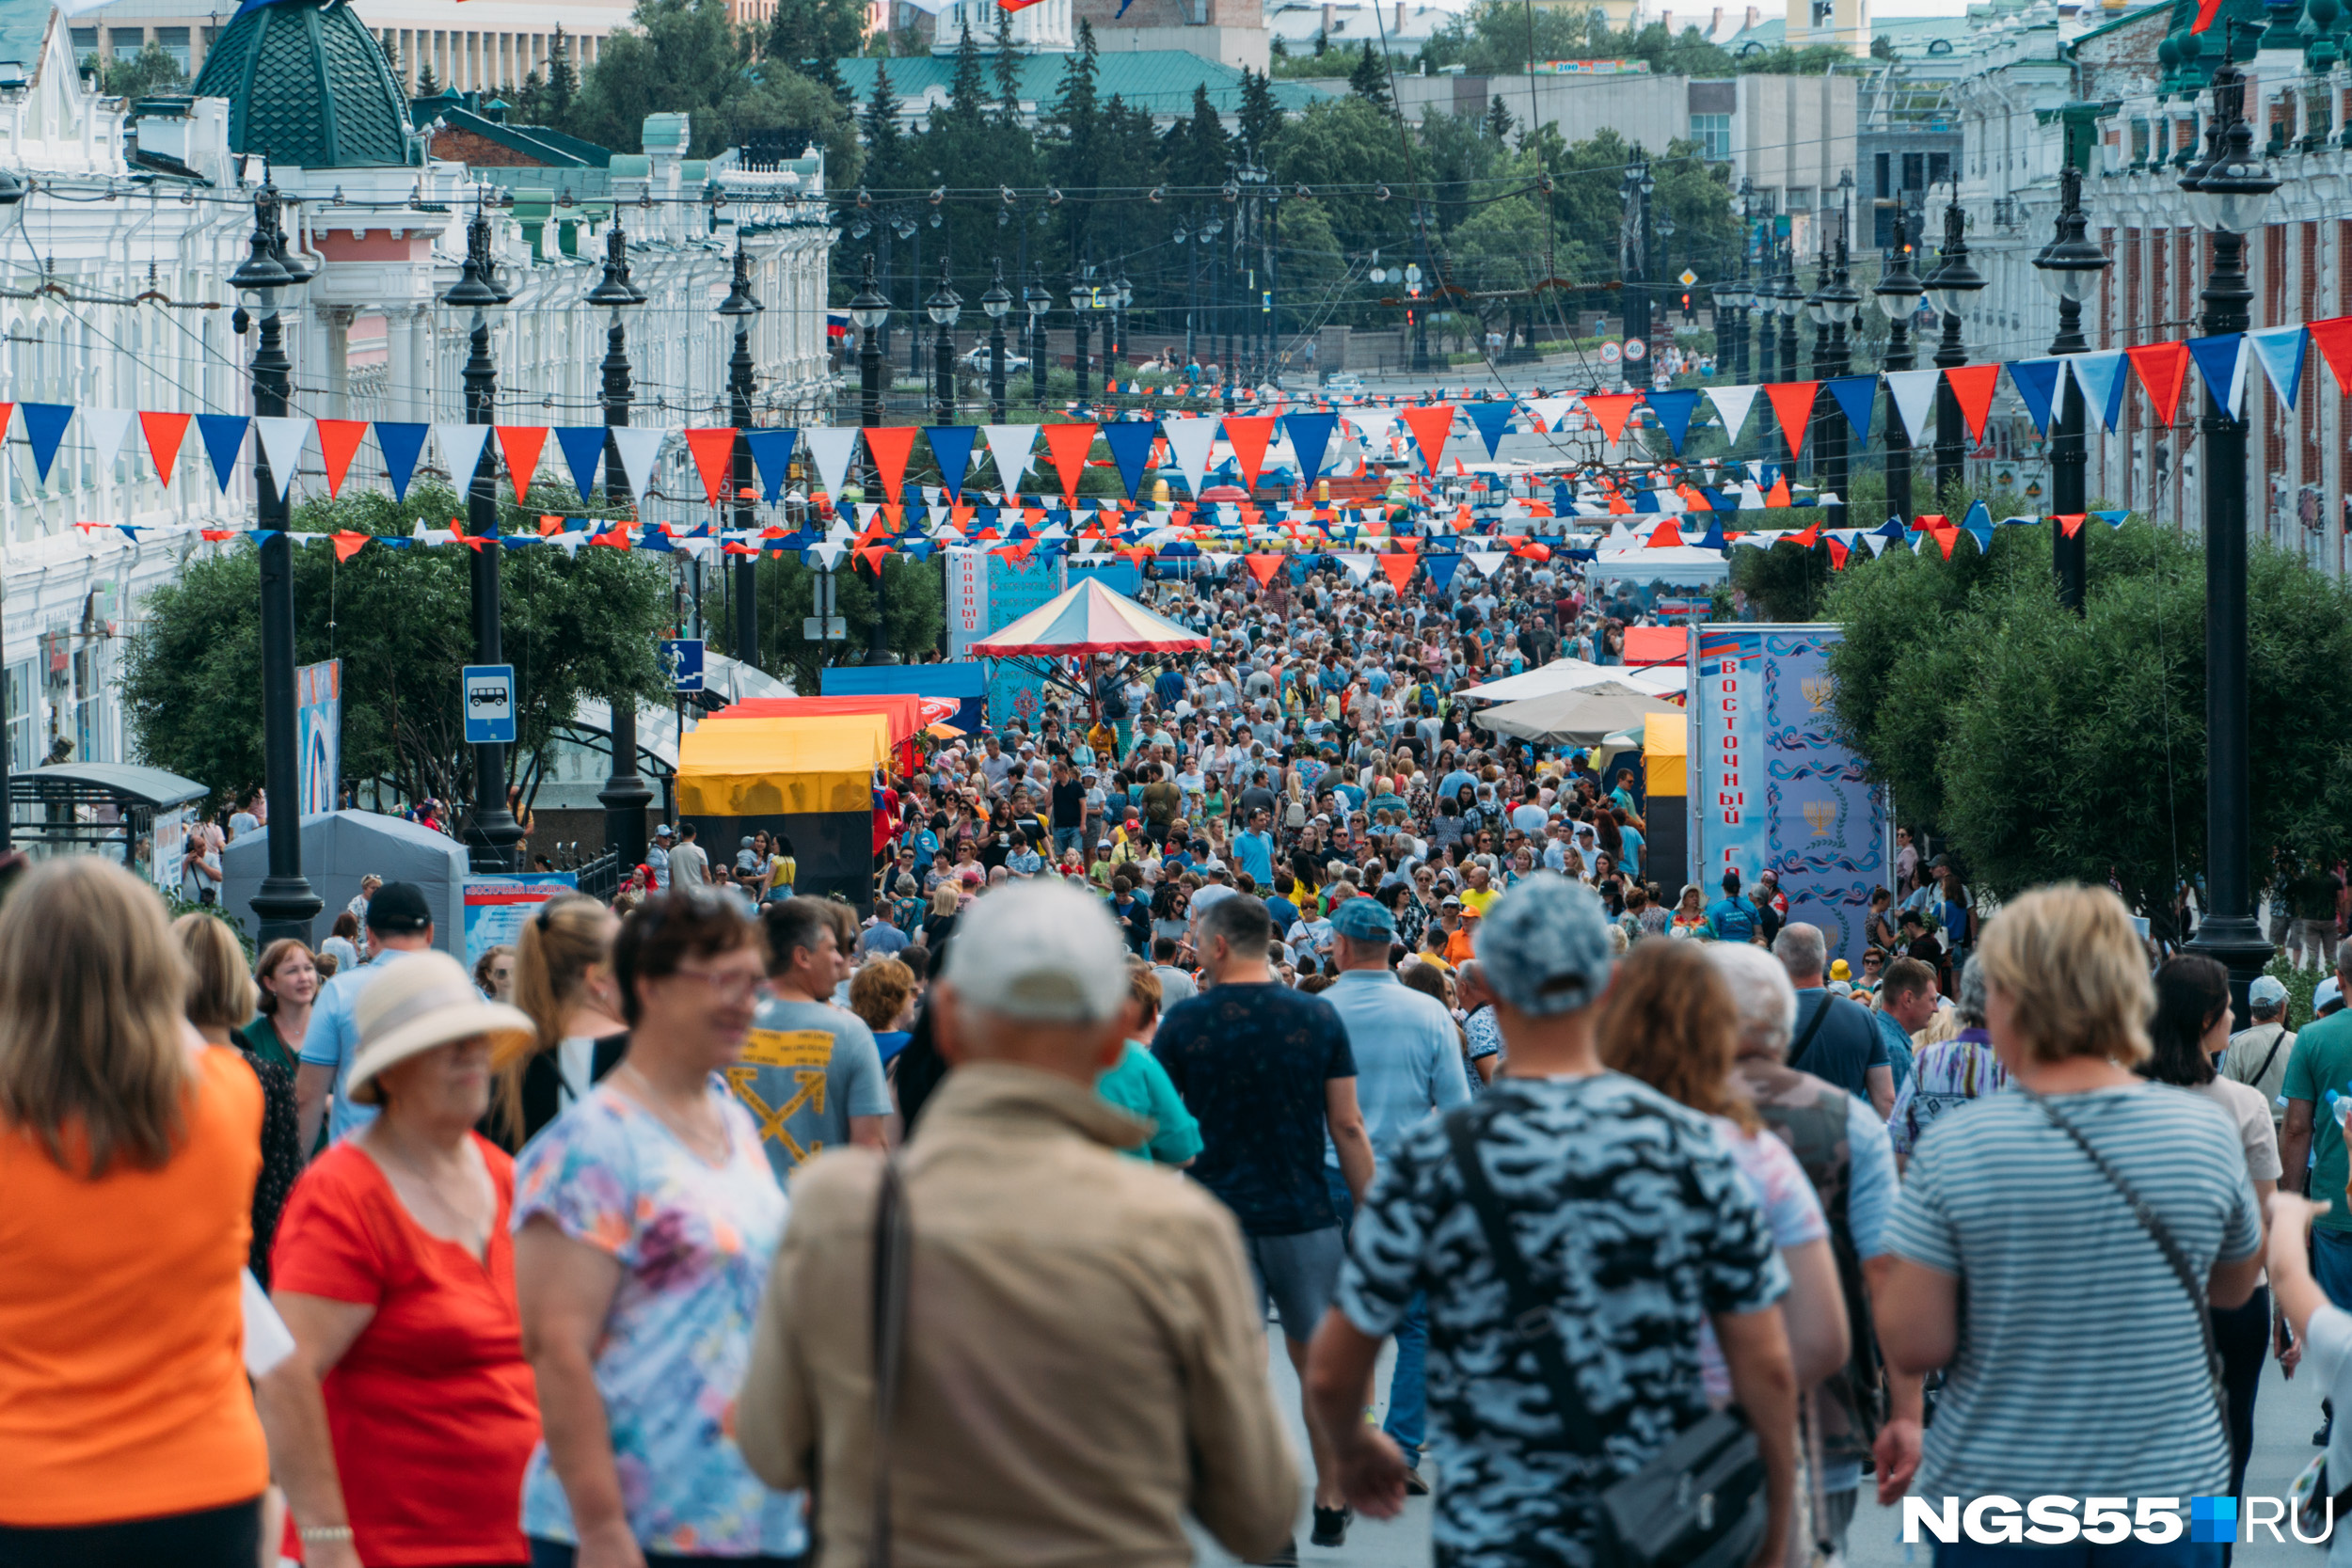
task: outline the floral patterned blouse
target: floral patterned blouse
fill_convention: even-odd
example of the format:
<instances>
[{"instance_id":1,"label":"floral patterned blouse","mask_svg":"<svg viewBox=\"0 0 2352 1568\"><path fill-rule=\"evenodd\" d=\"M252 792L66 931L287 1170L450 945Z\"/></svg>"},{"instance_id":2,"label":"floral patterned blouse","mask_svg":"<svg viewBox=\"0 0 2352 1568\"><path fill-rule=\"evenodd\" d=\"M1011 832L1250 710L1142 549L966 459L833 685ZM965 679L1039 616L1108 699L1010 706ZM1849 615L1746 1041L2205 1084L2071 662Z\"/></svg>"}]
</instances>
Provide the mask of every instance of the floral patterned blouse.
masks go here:
<instances>
[{"instance_id":1,"label":"floral patterned blouse","mask_svg":"<svg viewBox=\"0 0 2352 1568\"><path fill-rule=\"evenodd\" d=\"M758 1303L786 1222L787 1204L763 1152L755 1122L714 1075L710 1091L728 1130L729 1158L715 1168L687 1147L658 1117L606 1082L574 1105L527 1146L517 1161L514 1227L543 1214L568 1236L614 1257L625 1268L596 1361L595 1377L607 1410L622 1497L637 1541L645 1551L693 1556L795 1556L807 1545L801 1498L769 1489L749 1470L733 1437L733 1405L748 1358ZM531 1458L522 1493L526 1535L576 1544L569 1505L542 1442Z\"/></svg>"}]
</instances>

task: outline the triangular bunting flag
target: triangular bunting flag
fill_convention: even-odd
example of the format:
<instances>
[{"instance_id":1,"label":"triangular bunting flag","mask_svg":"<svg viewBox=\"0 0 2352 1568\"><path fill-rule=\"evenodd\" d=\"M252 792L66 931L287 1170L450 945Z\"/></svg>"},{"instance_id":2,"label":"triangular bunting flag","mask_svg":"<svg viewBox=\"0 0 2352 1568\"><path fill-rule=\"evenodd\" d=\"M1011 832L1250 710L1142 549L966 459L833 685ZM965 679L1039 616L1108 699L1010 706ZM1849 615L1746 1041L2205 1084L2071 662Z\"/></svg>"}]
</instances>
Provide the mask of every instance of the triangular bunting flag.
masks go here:
<instances>
[{"instance_id":1,"label":"triangular bunting flag","mask_svg":"<svg viewBox=\"0 0 2352 1568\"><path fill-rule=\"evenodd\" d=\"M1043 429L1050 459L1061 483L1065 499L1074 503L1085 466L1099 430L1098 424L1090 421L1046 425Z\"/></svg>"},{"instance_id":2,"label":"triangular bunting flag","mask_svg":"<svg viewBox=\"0 0 2352 1568\"><path fill-rule=\"evenodd\" d=\"M1892 402L1911 445L1915 449L1932 436L1931 409L1942 372L1931 369L1883 372L1883 377Z\"/></svg>"},{"instance_id":3,"label":"triangular bunting flag","mask_svg":"<svg viewBox=\"0 0 2352 1568\"><path fill-rule=\"evenodd\" d=\"M243 444L248 420L246 416L199 414L196 420L220 490L226 492L237 457Z\"/></svg>"},{"instance_id":4,"label":"triangular bunting flag","mask_svg":"<svg viewBox=\"0 0 2352 1568\"><path fill-rule=\"evenodd\" d=\"M435 437L450 473L453 483L461 494L468 493L478 471L483 451L491 434L492 426L465 423L436 422L433 427Z\"/></svg>"},{"instance_id":5,"label":"triangular bunting flag","mask_svg":"<svg viewBox=\"0 0 2352 1568\"><path fill-rule=\"evenodd\" d=\"M597 498L596 476L607 443L607 426L596 425L582 427L555 427L554 435L576 491L583 505L594 505Z\"/></svg>"},{"instance_id":6,"label":"triangular bunting flag","mask_svg":"<svg viewBox=\"0 0 2352 1568\"><path fill-rule=\"evenodd\" d=\"M2116 429L2126 382L2124 354L2120 349L2079 353L2064 356L2090 409L2098 414L2103 428L2111 433Z\"/></svg>"},{"instance_id":7,"label":"triangular bunting flag","mask_svg":"<svg viewBox=\"0 0 2352 1568\"><path fill-rule=\"evenodd\" d=\"M313 422L310 419L300 417L257 417L253 423L273 481L281 498L288 493L291 483L298 468L300 456Z\"/></svg>"},{"instance_id":8,"label":"triangular bunting flag","mask_svg":"<svg viewBox=\"0 0 2352 1568\"><path fill-rule=\"evenodd\" d=\"M1997 363L1949 368L1945 372L1947 383L1951 388L1972 440L1979 443L1983 440L1986 422L2003 366Z\"/></svg>"},{"instance_id":9,"label":"triangular bunting flag","mask_svg":"<svg viewBox=\"0 0 2352 1568\"><path fill-rule=\"evenodd\" d=\"M32 450L39 477L46 480L64 434L74 413L73 405L27 402L21 404L26 435Z\"/></svg>"},{"instance_id":10,"label":"triangular bunting flag","mask_svg":"<svg viewBox=\"0 0 2352 1568\"><path fill-rule=\"evenodd\" d=\"M141 412L138 418L152 463L165 487L168 487L190 419L186 414L153 412ZM0 414L0 436L5 435L5 414Z\"/></svg>"},{"instance_id":11,"label":"triangular bunting flag","mask_svg":"<svg viewBox=\"0 0 2352 1568\"><path fill-rule=\"evenodd\" d=\"M419 461L429 426L421 422L394 422L378 420L374 425L377 445L384 458L396 500L404 500ZM154 435L151 426L151 443Z\"/></svg>"},{"instance_id":12,"label":"triangular bunting flag","mask_svg":"<svg viewBox=\"0 0 2352 1568\"><path fill-rule=\"evenodd\" d=\"M641 510L659 471L660 455L673 431L669 428L625 426L609 429L635 505ZM854 443L857 431L850 429L840 432L844 438L846 447Z\"/></svg>"},{"instance_id":13,"label":"triangular bunting flag","mask_svg":"<svg viewBox=\"0 0 2352 1568\"><path fill-rule=\"evenodd\" d=\"M2299 325L2256 330L2247 334L2248 342L2278 398L2292 411L2296 405L2306 355L2306 334Z\"/></svg>"},{"instance_id":14,"label":"triangular bunting flag","mask_svg":"<svg viewBox=\"0 0 2352 1568\"><path fill-rule=\"evenodd\" d=\"M1282 424L1299 464L1301 482L1311 487L1321 474L1332 435L1338 424L1338 416L1326 412L1295 413L1283 416Z\"/></svg>"},{"instance_id":15,"label":"triangular bunting flag","mask_svg":"<svg viewBox=\"0 0 2352 1568\"><path fill-rule=\"evenodd\" d=\"M732 427L686 428L682 433L700 478L705 487L707 503L715 505L720 502L728 485L738 435Z\"/></svg>"},{"instance_id":16,"label":"triangular bunting flag","mask_svg":"<svg viewBox=\"0 0 2352 1568\"><path fill-rule=\"evenodd\" d=\"M366 420L323 419L316 421L330 498L338 496L368 427Z\"/></svg>"},{"instance_id":17,"label":"triangular bunting flag","mask_svg":"<svg viewBox=\"0 0 2352 1568\"><path fill-rule=\"evenodd\" d=\"M1723 423L1727 440L1736 443L1759 389L1756 385L1706 388L1706 396L1715 408Z\"/></svg>"},{"instance_id":18,"label":"triangular bunting flag","mask_svg":"<svg viewBox=\"0 0 2352 1568\"><path fill-rule=\"evenodd\" d=\"M1632 392L1598 393L1587 395L1583 401L1587 409L1598 422L1606 444L1616 445L1622 441L1627 421L1633 407L1641 402L1643 394Z\"/></svg>"},{"instance_id":19,"label":"triangular bunting flag","mask_svg":"<svg viewBox=\"0 0 2352 1568\"><path fill-rule=\"evenodd\" d=\"M2168 426L2172 424L2190 359L2186 345L2176 341L2131 347L2122 351L2148 394L2156 416L2155 423Z\"/></svg>"},{"instance_id":20,"label":"triangular bunting flag","mask_svg":"<svg viewBox=\"0 0 2352 1568\"><path fill-rule=\"evenodd\" d=\"M743 434L763 485L763 500L771 505L778 500L789 477L789 464L799 433L794 428L749 430Z\"/></svg>"},{"instance_id":21,"label":"triangular bunting flag","mask_svg":"<svg viewBox=\"0 0 2352 1568\"><path fill-rule=\"evenodd\" d=\"M943 484L951 504L961 504L962 485L969 470L972 452L979 433L977 427L954 425L939 426L925 426L925 436L940 471Z\"/></svg>"},{"instance_id":22,"label":"triangular bunting flag","mask_svg":"<svg viewBox=\"0 0 2352 1568\"><path fill-rule=\"evenodd\" d=\"M999 488L1008 495L1016 492L1028 467L1039 426L1034 424L992 424L983 427L983 436L995 465Z\"/></svg>"},{"instance_id":23,"label":"triangular bunting flag","mask_svg":"<svg viewBox=\"0 0 2352 1568\"><path fill-rule=\"evenodd\" d=\"M1150 465L1152 452L1157 437L1157 426L1153 420L1116 420L1101 428L1121 479L1126 498L1134 499L1145 471Z\"/></svg>"},{"instance_id":24,"label":"triangular bunting flag","mask_svg":"<svg viewBox=\"0 0 2352 1568\"><path fill-rule=\"evenodd\" d=\"M2066 367L2063 360L2055 356L2026 359L2009 363L2006 368L2039 433L2047 436L2060 375Z\"/></svg>"},{"instance_id":25,"label":"triangular bunting flag","mask_svg":"<svg viewBox=\"0 0 2352 1568\"><path fill-rule=\"evenodd\" d=\"M495 428L517 504L526 501L530 483L533 481L548 433L547 426L501 425Z\"/></svg>"},{"instance_id":26,"label":"triangular bunting flag","mask_svg":"<svg viewBox=\"0 0 2352 1568\"><path fill-rule=\"evenodd\" d=\"M1242 558L1261 586L1268 585L1277 571L1280 569L1284 559L1282 555L1274 553L1250 553Z\"/></svg>"},{"instance_id":27,"label":"triangular bunting flag","mask_svg":"<svg viewBox=\"0 0 2352 1568\"><path fill-rule=\"evenodd\" d=\"M1833 378L1825 384L1853 433L1855 451L1867 447L1878 388L1878 377L1874 374Z\"/></svg>"},{"instance_id":28,"label":"triangular bunting flag","mask_svg":"<svg viewBox=\"0 0 2352 1568\"><path fill-rule=\"evenodd\" d=\"M1232 449L1246 489L1254 490L1275 426L1275 416L1226 416L1223 421L1225 435Z\"/></svg>"},{"instance_id":29,"label":"triangular bunting flag","mask_svg":"<svg viewBox=\"0 0 2352 1568\"><path fill-rule=\"evenodd\" d=\"M2201 376L2217 402L2233 420L2242 418L2245 372L2245 334L2235 333L2191 340L2185 345Z\"/></svg>"},{"instance_id":30,"label":"triangular bunting flag","mask_svg":"<svg viewBox=\"0 0 2352 1568\"><path fill-rule=\"evenodd\" d=\"M1400 409L1401 418L1410 431L1424 466L1424 472L1434 476L1448 440L1454 419L1454 407L1450 404Z\"/></svg>"},{"instance_id":31,"label":"triangular bunting flag","mask_svg":"<svg viewBox=\"0 0 2352 1568\"><path fill-rule=\"evenodd\" d=\"M135 416L132 410L84 407L81 411L97 460L98 468L102 474L110 472Z\"/></svg>"},{"instance_id":32,"label":"triangular bunting flag","mask_svg":"<svg viewBox=\"0 0 2352 1568\"><path fill-rule=\"evenodd\" d=\"M1447 592L1463 558L1457 554L1438 554L1423 557L1422 562L1432 584L1439 593Z\"/></svg>"},{"instance_id":33,"label":"triangular bunting flag","mask_svg":"<svg viewBox=\"0 0 2352 1568\"><path fill-rule=\"evenodd\" d=\"M1767 384L1764 389L1779 423L1792 459L1802 456L1813 406L1820 383L1815 380Z\"/></svg>"},{"instance_id":34,"label":"triangular bunting flag","mask_svg":"<svg viewBox=\"0 0 2352 1568\"><path fill-rule=\"evenodd\" d=\"M1381 554L1377 559L1382 569L1394 588L1401 594L1406 587L1418 562L1416 557L1408 553Z\"/></svg>"},{"instance_id":35,"label":"triangular bunting flag","mask_svg":"<svg viewBox=\"0 0 2352 1568\"><path fill-rule=\"evenodd\" d=\"M1699 398L1697 390L1654 390L1645 395L1647 404L1656 415L1668 438L1672 451L1677 455L1680 455Z\"/></svg>"},{"instance_id":36,"label":"triangular bunting flag","mask_svg":"<svg viewBox=\"0 0 2352 1568\"><path fill-rule=\"evenodd\" d=\"M2317 347L2337 381L2340 392L2352 394L2352 316L2341 316L2309 324L2308 329L2312 344Z\"/></svg>"},{"instance_id":37,"label":"triangular bunting flag","mask_svg":"<svg viewBox=\"0 0 2352 1568\"><path fill-rule=\"evenodd\" d=\"M1517 407L1515 401L1473 401L1461 406L1478 433L1491 460L1496 456L1500 442Z\"/></svg>"}]
</instances>

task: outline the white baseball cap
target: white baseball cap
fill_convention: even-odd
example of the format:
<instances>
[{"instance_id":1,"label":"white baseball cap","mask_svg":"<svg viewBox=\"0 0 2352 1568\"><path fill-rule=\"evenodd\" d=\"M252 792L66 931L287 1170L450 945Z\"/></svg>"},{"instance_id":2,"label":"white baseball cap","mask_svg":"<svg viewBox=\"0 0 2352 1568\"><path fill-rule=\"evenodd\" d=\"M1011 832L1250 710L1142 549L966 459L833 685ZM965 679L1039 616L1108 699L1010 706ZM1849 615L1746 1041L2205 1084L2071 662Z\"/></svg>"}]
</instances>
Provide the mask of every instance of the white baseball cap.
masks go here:
<instances>
[{"instance_id":1,"label":"white baseball cap","mask_svg":"<svg viewBox=\"0 0 2352 1568\"><path fill-rule=\"evenodd\" d=\"M945 978L968 1005L999 1017L1042 1022L1102 1022L1117 1017L1129 996L1126 945L1102 900L1057 882L1030 882L994 890L961 917L948 955Z\"/></svg>"}]
</instances>

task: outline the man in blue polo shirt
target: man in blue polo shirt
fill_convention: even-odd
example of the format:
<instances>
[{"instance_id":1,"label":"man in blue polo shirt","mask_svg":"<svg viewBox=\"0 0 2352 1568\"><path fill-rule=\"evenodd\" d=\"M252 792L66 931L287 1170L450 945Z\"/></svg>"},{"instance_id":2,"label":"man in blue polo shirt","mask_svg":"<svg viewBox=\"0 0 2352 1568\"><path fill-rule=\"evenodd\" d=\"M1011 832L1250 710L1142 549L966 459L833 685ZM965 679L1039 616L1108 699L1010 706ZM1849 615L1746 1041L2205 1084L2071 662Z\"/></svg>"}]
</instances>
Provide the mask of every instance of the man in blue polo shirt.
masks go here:
<instances>
[{"instance_id":1,"label":"man in blue polo shirt","mask_svg":"<svg viewBox=\"0 0 2352 1568\"><path fill-rule=\"evenodd\" d=\"M1273 862L1276 847L1270 829L1270 813L1261 807L1249 813L1247 829L1232 839L1232 858L1239 869L1250 875L1259 888L1268 895L1272 892Z\"/></svg>"},{"instance_id":2,"label":"man in blue polo shirt","mask_svg":"<svg viewBox=\"0 0 2352 1568\"><path fill-rule=\"evenodd\" d=\"M1866 1008L1826 990L1824 979L1826 946L1821 931L1809 924L1794 921L1782 928L1772 949L1783 964L1797 993L1797 1007L1788 1066L1825 1080L1869 1102L1883 1120L1891 1113L1895 1099L1894 1072L1886 1042Z\"/></svg>"},{"instance_id":3,"label":"man in blue polo shirt","mask_svg":"<svg viewBox=\"0 0 2352 1568\"><path fill-rule=\"evenodd\" d=\"M389 967L412 953L432 948L435 930L430 907L421 888L404 881L382 885L369 900L367 916L372 962L328 980L317 996L299 1054L295 1085L301 1148L314 1148L322 1119L327 1117L331 1093L330 1141L338 1141L366 1126L377 1114L377 1107L354 1103L343 1088L359 1040L355 1007L360 992Z\"/></svg>"},{"instance_id":4,"label":"man in blue polo shirt","mask_svg":"<svg viewBox=\"0 0 2352 1568\"><path fill-rule=\"evenodd\" d=\"M1340 1015L1358 1071L1358 1095L1377 1163L1394 1153L1406 1132L1431 1114L1468 1102L1470 1090L1456 1027L1443 1005L1425 993L1404 986L1388 963L1397 929L1387 907L1361 895L1341 903L1330 914L1337 981L1322 994ZM1417 1294L1396 1334L1397 1348L1385 1430L1402 1451L1411 1475L1407 1487L1418 1494L1428 1489L1416 1473L1425 1435L1424 1364L1427 1345L1426 1304ZM1327 1150L1327 1178L1344 1227L1353 1217L1335 1147Z\"/></svg>"}]
</instances>

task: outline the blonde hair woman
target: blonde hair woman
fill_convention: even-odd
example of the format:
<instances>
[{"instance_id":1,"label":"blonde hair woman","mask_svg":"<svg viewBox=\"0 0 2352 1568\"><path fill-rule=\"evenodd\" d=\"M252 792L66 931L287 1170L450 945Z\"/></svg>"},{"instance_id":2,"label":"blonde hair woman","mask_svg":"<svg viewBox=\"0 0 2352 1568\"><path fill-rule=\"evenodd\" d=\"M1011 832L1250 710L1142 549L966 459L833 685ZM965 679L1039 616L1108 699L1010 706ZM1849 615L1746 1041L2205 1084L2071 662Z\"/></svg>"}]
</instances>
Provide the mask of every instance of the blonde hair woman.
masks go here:
<instances>
[{"instance_id":1,"label":"blonde hair woman","mask_svg":"<svg viewBox=\"0 0 2352 1568\"><path fill-rule=\"evenodd\" d=\"M208 1045L240 1047L234 1024L254 1016L259 989L246 968L243 947L233 928L220 916L193 912L180 916L171 926L191 972L185 1015ZM251 1196L248 1266L264 1288L270 1282L269 1255L279 1217L303 1164L292 1070L246 1048L242 1053L263 1089L264 1110L260 1144L263 1163Z\"/></svg>"},{"instance_id":2,"label":"blonde hair woman","mask_svg":"<svg viewBox=\"0 0 2352 1568\"><path fill-rule=\"evenodd\" d=\"M515 959L514 1003L532 1022L534 1035L494 1057L494 1130L510 1149L517 1149L580 1098L622 1059L628 1045L628 1026L622 1017L610 956L619 919L595 898L568 893L543 904L522 928Z\"/></svg>"},{"instance_id":3,"label":"blonde hair woman","mask_svg":"<svg viewBox=\"0 0 2352 1568\"><path fill-rule=\"evenodd\" d=\"M1912 1492L1924 1497L2024 1489L2020 1497L2096 1487L2120 1496L2221 1494L2231 1475L2232 1449L2208 1365L2206 1310L2237 1307L2250 1297L2260 1273L2261 1219L2238 1132L2219 1106L2186 1090L2140 1079L2131 1069L2148 1055L2153 996L2144 951L2122 903L2107 889L2069 884L2029 891L1988 922L1979 948L1992 1047L2018 1090L1979 1098L1942 1115L1910 1158L1871 1296L1883 1358L1899 1373L1947 1373ZM2097 1411L2097 1419L2052 1420L2063 1411ZM2185 1284L2168 1256L2176 1253L2190 1275Z\"/></svg>"},{"instance_id":4,"label":"blonde hair woman","mask_svg":"<svg viewBox=\"0 0 2352 1568\"><path fill-rule=\"evenodd\" d=\"M154 892L121 867L90 855L50 859L22 876L0 912L0 1191L8 1195L8 1223L0 1228L0 1337L11 1368L0 1411L0 1557L52 1550L62 1528L87 1558L173 1563L174 1568L249 1568L258 1559L269 1460L241 1360L241 1295L263 1113L262 1087L236 1053L204 1044L183 1014L190 971Z\"/></svg>"}]
</instances>

